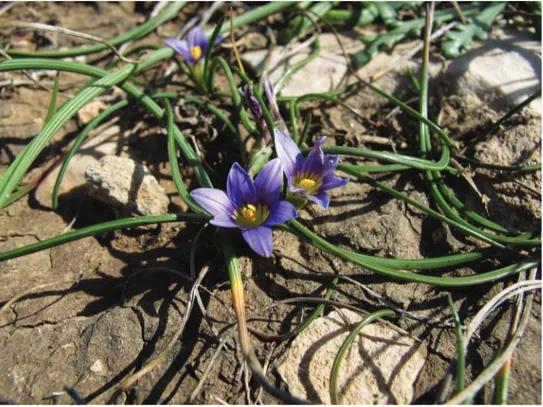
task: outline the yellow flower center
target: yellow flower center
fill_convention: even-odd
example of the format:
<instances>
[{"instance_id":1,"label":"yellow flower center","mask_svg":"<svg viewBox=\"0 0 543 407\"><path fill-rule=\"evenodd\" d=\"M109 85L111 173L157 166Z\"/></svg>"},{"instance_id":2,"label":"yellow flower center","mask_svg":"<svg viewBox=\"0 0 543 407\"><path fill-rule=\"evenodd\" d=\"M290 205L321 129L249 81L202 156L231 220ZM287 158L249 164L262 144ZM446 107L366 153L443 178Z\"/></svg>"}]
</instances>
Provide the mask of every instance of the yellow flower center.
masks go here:
<instances>
[{"instance_id":1,"label":"yellow flower center","mask_svg":"<svg viewBox=\"0 0 543 407\"><path fill-rule=\"evenodd\" d=\"M301 188L306 189L304 190L309 191L315 186L316 182L314 180L305 178L301 180L298 185Z\"/></svg>"},{"instance_id":2,"label":"yellow flower center","mask_svg":"<svg viewBox=\"0 0 543 407\"><path fill-rule=\"evenodd\" d=\"M190 53L193 58L194 58L195 62L198 62L202 54L202 49L199 47L201 46L195 46L190 48Z\"/></svg>"},{"instance_id":3,"label":"yellow flower center","mask_svg":"<svg viewBox=\"0 0 543 407\"><path fill-rule=\"evenodd\" d=\"M319 189L322 184L321 180L316 176L312 174L302 173L295 179L295 187L299 188L304 189L307 194L312 195Z\"/></svg>"},{"instance_id":4,"label":"yellow flower center","mask_svg":"<svg viewBox=\"0 0 543 407\"><path fill-rule=\"evenodd\" d=\"M256 205L251 204L247 204L233 214L233 218L236 223L243 228L252 228L260 226L268 218L269 214L269 209L264 205L259 204L255 206Z\"/></svg>"},{"instance_id":5,"label":"yellow flower center","mask_svg":"<svg viewBox=\"0 0 543 407\"><path fill-rule=\"evenodd\" d=\"M255 206L251 204L249 204L241 210L242 215L244 219L250 222L255 222L257 217L257 210Z\"/></svg>"}]
</instances>

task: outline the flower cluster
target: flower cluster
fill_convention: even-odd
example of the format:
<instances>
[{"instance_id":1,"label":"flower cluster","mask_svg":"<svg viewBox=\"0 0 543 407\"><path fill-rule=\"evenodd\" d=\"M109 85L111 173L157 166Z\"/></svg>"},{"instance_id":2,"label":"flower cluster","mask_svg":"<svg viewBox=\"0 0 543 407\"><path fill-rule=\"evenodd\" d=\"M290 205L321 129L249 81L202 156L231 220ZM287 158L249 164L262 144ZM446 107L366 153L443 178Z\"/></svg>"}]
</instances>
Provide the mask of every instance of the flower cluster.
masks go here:
<instances>
[{"instance_id":1,"label":"flower cluster","mask_svg":"<svg viewBox=\"0 0 543 407\"><path fill-rule=\"evenodd\" d=\"M276 129L275 134L275 144L278 157L268 162L260 171L253 182L249 174L237 163L233 165L228 175L226 192L211 188L199 188L190 193L194 200L214 217L209 222L216 226L227 228L238 228L242 230L242 236L253 250L262 256L269 257L273 250L273 242L272 227L289 221L299 216L295 207L289 200L299 201L296 196L311 200L324 209L328 208L330 200L325 191L345 185L349 180L333 175L338 163L338 156L324 154L322 148L323 137L316 143L306 159L293 140L281 131ZM280 195L283 182L283 172L287 178L289 189L286 200L281 200Z\"/></svg>"}]
</instances>

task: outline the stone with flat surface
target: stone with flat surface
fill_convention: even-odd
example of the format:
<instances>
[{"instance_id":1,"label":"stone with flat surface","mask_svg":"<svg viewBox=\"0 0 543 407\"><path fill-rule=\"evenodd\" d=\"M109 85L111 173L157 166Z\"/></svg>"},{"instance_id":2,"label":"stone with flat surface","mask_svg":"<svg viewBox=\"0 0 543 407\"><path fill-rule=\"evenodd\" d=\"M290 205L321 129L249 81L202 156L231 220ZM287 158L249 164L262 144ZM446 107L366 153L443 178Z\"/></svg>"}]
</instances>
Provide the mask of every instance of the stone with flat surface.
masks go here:
<instances>
[{"instance_id":1,"label":"stone with flat surface","mask_svg":"<svg viewBox=\"0 0 543 407\"><path fill-rule=\"evenodd\" d=\"M364 404L371 405L394 404L407 404L412 403L414 384L426 360L426 348L409 337L400 334L391 328L380 323L374 323L364 327L344 355L338 375L338 396L340 404ZM316 320L295 339L287 353L284 363L278 367L278 371L287 384L291 393L314 403L331 404L329 392L330 374L334 359L341 345L355 324L364 319L360 315L348 310L342 310L341 314L336 311Z\"/></svg>"}]
</instances>

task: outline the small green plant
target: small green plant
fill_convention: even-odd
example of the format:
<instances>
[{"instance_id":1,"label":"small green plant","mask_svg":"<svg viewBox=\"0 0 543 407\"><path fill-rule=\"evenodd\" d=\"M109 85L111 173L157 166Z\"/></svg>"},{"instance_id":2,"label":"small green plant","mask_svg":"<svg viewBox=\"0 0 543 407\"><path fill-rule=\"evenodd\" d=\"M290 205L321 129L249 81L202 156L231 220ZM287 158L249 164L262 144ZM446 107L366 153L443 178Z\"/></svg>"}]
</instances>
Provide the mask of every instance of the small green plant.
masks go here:
<instances>
[{"instance_id":1,"label":"small green plant","mask_svg":"<svg viewBox=\"0 0 543 407\"><path fill-rule=\"evenodd\" d=\"M186 40L180 40L176 38L168 38L165 43L183 58L185 70L189 72L192 80L196 86L196 89L203 94L207 94L207 81L208 73L206 69L208 66L207 61L212 51L214 46L221 42L224 38L222 34L218 34L222 24L219 24L216 29L210 42L206 35L200 27L196 27L191 30Z\"/></svg>"},{"instance_id":2,"label":"small green plant","mask_svg":"<svg viewBox=\"0 0 543 407\"><path fill-rule=\"evenodd\" d=\"M255 86L259 78L251 77L221 56L212 56L213 47L228 30L255 22L293 6L294 2L272 2L252 9L228 22L222 16L212 30L194 28L185 40L167 39L168 47L155 49L136 63L127 63L119 68L113 62L108 69L59 59L98 52L109 48L103 44L63 51L8 51L9 58L0 61L0 73L42 68L85 75L91 81L57 109L58 80L43 128L13 161L0 180L0 208L6 207L30 192L31 188L21 185L23 178L58 131L87 104L112 87L118 86L129 98L116 102L98 115L78 135L62 163L53 194L54 210L59 208L58 193L66 168L90 132L114 113L128 107L143 109L154 117L167 131L167 154L177 192L188 208L187 212L119 219L82 228L42 241L0 253L0 262L110 231L168 222L207 223L222 229L239 229L244 239L256 254L266 257L273 256L273 227L297 237L316 249L394 282L411 282L461 290L531 273L529 280L515 284L492 302L492 306L481 310L481 319L485 319L492 309L513 296L538 289L533 271L541 266L541 234L507 228L468 208L449 186L461 173L453 162L458 149L452 138L428 114L428 66L431 26L456 18L456 11L446 10L432 13L429 8L425 19L396 21L399 6L417 7L419 2L412 4L364 2L364 9L394 28L387 33L374 38L363 52L353 56L353 69L362 66L380 51L425 28L423 65L417 83L419 107L415 109L370 83L356 83L349 91L365 85L411 117L418 125L418 151L408 154L345 146L323 146L324 137L310 142L311 116L299 130L300 106L305 102L326 103L353 111L341 97L348 91L345 87L325 93L287 97L275 96L293 73L288 71L275 88L267 78L262 78L262 86ZM473 250L426 258L391 258L372 255L330 242L298 215L312 202L321 210L329 209L331 199L327 191L342 187L349 181L369 184L373 188L418 210L423 216L447 225L464 238L478 242ZM220 137L230 140L242 159L231 163L230 172L222 177L226 184L226 192L214 187L208 170L176 121L172 103L180 99L190 102L213 115L222 127ZM511 355L526 325L524 318L530 313L531 295L526 305L500 355L470 384L465 385L465 358L470 337L481 321L465 331L451 297L449 305L457 339L456 392L449 401L458 403L472 400L476 393L497 374L495 401L505 401ZM253 349L246 321L243 280L238 261L238 248L228 239L217 239L228 275L242 352L257 382L273 395L288 403L306 402L271 386ZM506 4L495 2L480 12L480 3L463 7L464 15L478 15L470 23L449 34L450 41L443 43L443 51L450 56L456 56L487 29ZM181 56L184 71L194 84L198 95L139 85L136 75L175 57L174 51ZM376 173L388 174L406 170L425 180L430 204L425 205L372 176ZM339 350L331 370L330 395L334 403L339 402L337 383L341 361L361 328L379 318L396 316L396 312L387 308L373 312L355 326ZM142 37L178 14L185 4L174 2L139 28L109 41L114 46ZM325 305L344 306L330 299L343 277L330 273L325 298L312 298L320 305L291 332L265 339L284 340L297 335L322 312ZM454 270L484 260L490 265L486 271L468 276L455 274L437 275L440 269ZM122 382L112 400L162 361L162 354ZM305 16L295 16L285 28L286 42L309 27ZM303 5L326 19L333 19L336 2L308 3ZM509 173L541 171L539 163L498 168ZM198 187L187 189L179 166L191 169ZM522 107L524 102L487 131L493 131ZM361 158L372 159L380 164L360 165L349 162ZM219 77L225 81L228 91L218 91L214 83ZM191 301L201 280L192 278ZM282 120L280 107L290 110L290 120ZM244 151L246 140L251 138L255 146L251 151ZM500 263L495 249L510 254ZM177 335L178 339L190 314L189 310ZM300 69L313 59L308 57L296 67ZM321 49L316 47L313 56L317 56Z\"/></svg>"},{"instance_id":3,"label":"small green plant","mask_svg":"<svg viewBox=\"0 0 543 407\"><path fill-rule=\"evenodd\" d=\"M457 24L454 30L450 31L446 34L448 41L442 42L441 47L444 55L448 58L456 58L460 55L462 50L470 50L473 40L483 40L487 38L487 31L492 23L506 6L506 2L496 2L486 8L467 24Z\"/></svg>"}]
</instances>

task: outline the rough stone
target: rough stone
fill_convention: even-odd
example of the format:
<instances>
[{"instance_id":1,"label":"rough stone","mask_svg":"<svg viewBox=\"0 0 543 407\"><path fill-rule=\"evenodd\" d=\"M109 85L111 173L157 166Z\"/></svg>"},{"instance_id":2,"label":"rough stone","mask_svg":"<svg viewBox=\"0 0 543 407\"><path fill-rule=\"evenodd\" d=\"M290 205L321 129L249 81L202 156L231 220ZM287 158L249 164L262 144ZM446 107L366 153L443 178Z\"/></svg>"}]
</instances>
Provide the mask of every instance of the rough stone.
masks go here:
<instances>
[{"instance_id":1,"label":"rough stone","mask_svg":"<svg viewBox=\"0 0 543 407\"><path fill-rule=\"evenodd\" d=\"M386 195L373 193L369 185L360 186L355 182L350 182L342 188L329 191L334 203L327 210L323 210L314 205L310 209L314 218L313 224L317 233L332 240L337 239L351 247L365 251L377 252L381 256L387 257L391 256L399 258L422 258L419 246L422 219L413 217L408 218L405 213L405 207L401 202L389 199ZM353 197L361 193L365 198L353 202Z\"/></svg>"},{"instance_id":2,"label":"rough stone","mask_svg":"<svg viewBox=\"0 0 543 407\"><path fill-rule=\"evenodd\" d=\"M107 109L108 105L103 102L99 100L94 101L89 103L82 108L78 111L77 116L82 124L87 124L92 120L99 115L100 111Z\"/></svg>"},{"instance_id":3,"label":"rough stone","mask_svg":"<svg viewBox=\"0 0 543 407\"><path fill-rule=\"evenodd\" d=\"M119 144L119 126L114 125L105 130L98 136L91 139L80 147L79 152L73 156L68 166L59 189L59 195L67 194L85 185L85 169L90 166L99 162L100 157L107 155L115 154ZM36 189L36 198L40 204L48 208L52 208L52 194L60 169L60 165L46 176Z\"/></svg>"},{"instance_id":4,"label":"rough stone","mask_svg":"<svg viewBox=\"0 0 543 407\"><path fill-rule=\"evenodd\" d=\"M475 48L461 57L451 62L441 79L441 83L447 84L447 93L463 96L469 93L474 93L493 109L497 111L507 110L524 101L541 86L541 61L540 57L541 43L532 39L528 33L514 32L516 33L501 33L498 38L493 38L486 41L479 48ZM541 98L533 101L529 106L532 110L541 113Z\"/></svg>"},{"instance_id":5,"label":"rough stone","mask_svg":"<svg viewBox=\"0 0 543 407\"><path fill-rule=\"evenodd\" d=\"M30 328L4 331L0 341L3 356L2 363L3 373L0 377L0 385L4 393L2 397L24 404L54 399L60 404L69 404L74 403L63 390L64 386L72 387L89 402L104 404L115 389L106 385L135 362L143 346L140 326L136 315L132 310L119 307L93 317L75 317L58 324L45 324Z\"/></svg>"},{"instance_id":6,"label":"rough stone","mask_svg":"<svg viewBox=\"0 0 543 407\"><path fill-rule=\"evenodd\" d=\"M498 178L492 177L492 171L485 169L478 169L475 181L479 187L481 192L489 198L488 209L492 219L501 224L512 229L520 228L520 230L537 230L541 228L541 196L534 192L541 191L541 177L539 173L517 174L516 179L520 184L515 183L513 179L506 177ZM498 132L476 146L474 156L478 160L484 163L507 166L541 163L541 116L528 110L519 120L517 125Z\"/></svg>"},{"instance_id":7,"label":"rough stone","mask_svg":"<svg viewBox=\"0 0 543 407\"><path fill-rule=\"evenodd\" d=\"M105 367L102 361L103 360L98 359L91 365L90 370L93 373L99 375L104 371Z\"/></svg>"},{"instance_id":8,"label":"rough stone","mask_svg":"<svg viewBox=\"0 0 543 407\"><path fill-rule=\"evenodd\" d=\"M541 162L541 149L539 148L541 143L541 116L533 114L526 114L524 118L523 122L514 127L506 129L505 131L494 134L487 139L476 145L474 157L483 163L506 166L524 164L533 164Z\"/></svg>"},{"instance_id":9,"label":"rough stone","mask_svg":"<svg viewBox=\"0 0 543 407\"><path fill-rule=\"evenodd\" d=\"M28 289L40 282L42 276L50 273L51 265L50 254L46 251L41 251L29 255L5 261L0 263L0 280L2 283L1 295L3 300L8 299L22 290ZM35 243L39 240L33 236L16 236L0 244L0 250L5 251L11 250ZM19 276L23 271L26 286L22 286ZM0 318L0 325L2 323Z\"/></svg>"},{"instance_id":10,"label":"rough stone","mask_svg":"<svg viewBox=\"0 0 543 407\"><path fill-rule=\"evenodd\" d=\"M413 386L425 362L427 352L425 346L421 346L412 339L398 333L390 328L379 323L373 323L363 328L358 336L344 355L338 377L338 395L340 404L409 404L413 398ZM285 362L278 367L279 372L294 395L308 399L312 402L330 404L329 380L332 364L339 348L352 328L345 323L354 324L363 319L359 314L343 309L341 314L335 311L324 317L316 320L296 338L286 355Z\"/></svg>"},{"instance_id":11,"label":"rough stone","mask_svg":"<svg viewBox=\"0 0 543 407\"><path fill-rule=\"evenodd\" d=\"M319 37L321 49L320 54L313 60L293 75L284 88L283 95L296 96L308 93L316 93L328 91L337 86L347 69L344 57L333 34L323 34ZM295 64L308 56L312 50L312 46L296 50L301 44L296 43L288 46L277 46L272 54L268 72L271 81L275 83ZM269 53L266 49L245 52L242 57L253 69L261 69ZM354 33L341 33L340 38L347 52L355 52L363 47L362 41L355 40ZM281 63L287 55L291 55L285 62Z\"/></svg>"},{"instance_id":12,"label":"rough stone","mask_svg":"<svg viewBox=\"0 0 543 407\"><path fill-rule=\"evenodd\" d=\"M326 92L338 87L347 70L346 60L334 34L330 33L324 33L319 36L321 49L320 54L292 76L283 89L282 96L298 96L306 94ZM363 78L368 78L392 68L392 72L377 81L376 85L387 93L394 94L407 88L411 82L408 75L408 67L416 70L420 63L404 57L421 41L412 41L405 44L396 44L393 53L380 53L357 72ZM308 56L313 48L307 47L296 50L300 43L287 46L279 46L275 48L270 59L268 74L272 83L276 84L283 75L295 64ZM369 107L378 107L388 103L387 99L377 95L369 89L361 89L355 97L356 101L353 105L358 108ZM338 33L339 38L347 54L355 53L364 48L364 44L358 39L360 34L352 31ZM245 52L242 57L253 69L260 70L268 55L269 51L265 49ZM431 63L429 67L430 76L435 76L441 68L441 64ZM354 82L355 78L351 78L349 82Z\"/></svg>"},{"instance_id":13,"label":"rough stone","mask_svg":"<svg viewBox=\"0 0 543 407\"><path fill-rule=\"evenodd\" d=\"M96 199L121 211L123 215L157 215L167 213L169 202L168 197L156 179L145 166L127 158L112 156L104 156L98 164L89 166L85 171L85 175L90 195Z\"/></svg>"}]
</instances>

